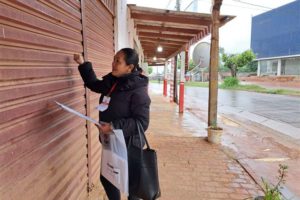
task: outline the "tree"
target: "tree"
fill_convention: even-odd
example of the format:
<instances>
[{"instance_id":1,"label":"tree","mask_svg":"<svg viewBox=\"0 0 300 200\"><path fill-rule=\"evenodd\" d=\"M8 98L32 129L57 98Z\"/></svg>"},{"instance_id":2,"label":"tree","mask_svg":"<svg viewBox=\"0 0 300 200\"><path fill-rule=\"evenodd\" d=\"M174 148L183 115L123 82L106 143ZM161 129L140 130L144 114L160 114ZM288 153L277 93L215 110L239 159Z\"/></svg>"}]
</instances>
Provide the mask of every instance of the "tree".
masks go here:
<instances>
[{"instance_id":1,"label":"tree","mask_svg":"<svg viewBox=\"0 0 300 200\"><path fill-rule=\"evenodd\" d=\"M220 47L219 49L219 53L222 54L226 53L225 52L225 48L224 47Z\"/></svg>"},{"instance_id":2,"label":"tree","mask_svg":"<svg viewBox=\"0 0 300 200\"><path fill-rule=\"evenodd\" d=\"M153 71L153 68L150 66L148 66L148 72L149 76Z\"/></svg>"},{"instance_id":3,"label":"tree","mask_svg":"<svg viewBox=\"0 0 300 200\"><path fill-rule=\"evenodd\" d=\"M180 70L181 68L181 56L177 56L177 70Z\"/></svg>"},{"instance_id":4,"label":"tree","mask_svg":"<svg viewBox=\"0 0 300 200\"><path fill-rule=\"evenodd\" d=\"M194 63L192 59L190 59L189 62L188 71L189 71L195 68L196 65Z\"/></svg>"},{"instance_id":5,"label":"tree","mask_svg":"<svg viewBox=\"0 0 300 200\"><path fill-rule=\"evenodd\" d=\"M222 56L222 61L224 62L224 66L230 69L232 77L236 77L236 75L239 69L244 66L247 65L252 62L255 57L254 53L250 50L248 50L240 54L229 54L223 53Z\"/></svg>"},{"instance_id":6,"label":"tree","mask_svg":"<svg viewBox=\"0 0 300 200\"><path fill-rule=\"evenodd\" d=\"M250 72L257 72L258 64L258 62L257 61L253 61L247 65L247 69L248 68Z\"/></svg>"}]
</instances>

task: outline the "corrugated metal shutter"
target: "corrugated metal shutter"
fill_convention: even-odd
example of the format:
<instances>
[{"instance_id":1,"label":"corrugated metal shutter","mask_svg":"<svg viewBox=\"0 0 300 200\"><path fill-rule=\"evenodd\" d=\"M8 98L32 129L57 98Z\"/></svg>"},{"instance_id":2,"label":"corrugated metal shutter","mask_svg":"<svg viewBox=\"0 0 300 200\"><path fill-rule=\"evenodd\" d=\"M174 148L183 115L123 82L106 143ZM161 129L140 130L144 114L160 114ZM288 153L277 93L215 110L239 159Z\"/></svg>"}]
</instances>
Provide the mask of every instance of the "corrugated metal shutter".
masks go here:
<instances>
[{"instance_id":1,"label":"corrugated metal shutter","mask_svg":"<svg viewBox=\"0 0 300 200\"><path fill-rule=\"evenodd\" d=\"M73 62L73 52L83 52L82 40L81 3L76 0L41 0L37 1L18 0L0 2L0 80L0 199L86 199L87 195L88 169L87 148L88 144L86 122L57 108L54 104L54 100L64 103L84 113L87 112L86 107L85 90L77 69L77 65ZM114 51L114 25L113 21L114 1L89 0L85 1L85 11L84 15L86 19L85 35L86 55L94 65L96 73L100 76L110 72ZM100 152L96 128L91 125L89 153L91 172L89 176L95 182L99 182L99 172ZM87 93L89 113L93 118L98 118L98 112L94 109L98 102L99 94Z\"/></svg>"},{"instance_id":2,"label":"corrugated metal shutter","mask_svg":"<svg viewBox=\"0 0 300 200\"><path fill-rule=\"evenodd\" d=\"M90 0L85 2L83 11L84 17L83 21L84 25L85 47L85 58L93 63L94 69L99 78L111 71L113 57L114 55L114 1L112 0L100 1L98 0ZM89 152L91 152L91 156L89 158L89 169L90 185L94 185L99 183L100 169L100 161L101 153L98 136L98 130L94 125L90 126L89 124ZM98 112L95 108L99 103L99 99L100 95L92 92L88 91L87 100L88 98L88 113L93 119L98 119Z\"/></svg>"},{"instance_id":3,"label":"corrugated metal shutter","mask_svg":"<svg viewBox=\"0 0 300 200\"><path fill-rule=\"evenodd\" d=\"M87 113L94 118L98 118L98 112L94 109L98 102L99 95L85 90L73 59L73 53L85 52L86 57L93 62L95 70L99 77L111 71L111 64L114 53L114 0L94 0L80 2L76 0L65 0L61 1L51 0L30 1L24 0L15 1L0 1L0 10L0 110L0 199L86 199L88 194L86 188L88 181L90 186L99 182L100 146L98 142L98 132L94 126L86 126L86 122L75 117L57 108L53 101L62 102L78 110L83 113ZM81 4L84 5L85 12L81 14ZM85 20L84 27L81 22L81 15ZM84 28L82 36L82 25Z\"/></svg>"}]
</instances>

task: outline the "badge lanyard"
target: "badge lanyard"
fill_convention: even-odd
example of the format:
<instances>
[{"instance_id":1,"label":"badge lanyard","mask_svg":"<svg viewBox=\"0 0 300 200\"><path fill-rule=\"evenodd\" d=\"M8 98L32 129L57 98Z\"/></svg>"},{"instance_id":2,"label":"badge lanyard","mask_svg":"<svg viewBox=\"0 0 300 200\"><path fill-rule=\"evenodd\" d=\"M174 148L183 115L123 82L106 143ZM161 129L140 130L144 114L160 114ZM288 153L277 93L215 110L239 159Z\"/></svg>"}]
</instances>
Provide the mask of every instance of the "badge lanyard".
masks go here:
<instances>
[{"instance_id":1,"label":"badge lanyard","mask_svg":"<svg viewBox=\"0 0 300 200\"><path fill-rule=\"evenodd\" d=\"M114 84L107 95L106 96L105 95L101 104L97 106L97 109L102 112L108 109L109 104L111 97L110 97L112 93L115 89L117 84L117 82L115 83Z\"/></svg>"}]
</instances>

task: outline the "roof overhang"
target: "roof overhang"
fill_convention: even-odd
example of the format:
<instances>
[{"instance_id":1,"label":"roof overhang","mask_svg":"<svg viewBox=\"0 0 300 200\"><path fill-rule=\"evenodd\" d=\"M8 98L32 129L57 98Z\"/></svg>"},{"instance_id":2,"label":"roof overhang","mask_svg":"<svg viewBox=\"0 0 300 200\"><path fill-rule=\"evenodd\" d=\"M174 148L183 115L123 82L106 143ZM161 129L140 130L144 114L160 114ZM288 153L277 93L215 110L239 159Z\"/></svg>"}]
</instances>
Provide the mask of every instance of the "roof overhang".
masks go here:
<instances>
[{"instance_id":1,"label":"roof overhang","mask_svg":"<svg viewBox=\"0 0 300 200\"><path fill-rule=\"evenodd\" d=\"M164 62L178 53L187 49L192 45L200 40L210 34L212 22L211 14L176 11L143 7L139 7L135 5L129 4L130 13L131 17L134 21L134 25L137 31L137 34L143 49L145 60L150 65L157 65ZM220 18L220 26L222 26L234 18L234 16L222 15ZM157 51L157 46L162 46L163 50L161 53ZM156 56L156 60L152 59Z\"/></svg>"}]
</instances>

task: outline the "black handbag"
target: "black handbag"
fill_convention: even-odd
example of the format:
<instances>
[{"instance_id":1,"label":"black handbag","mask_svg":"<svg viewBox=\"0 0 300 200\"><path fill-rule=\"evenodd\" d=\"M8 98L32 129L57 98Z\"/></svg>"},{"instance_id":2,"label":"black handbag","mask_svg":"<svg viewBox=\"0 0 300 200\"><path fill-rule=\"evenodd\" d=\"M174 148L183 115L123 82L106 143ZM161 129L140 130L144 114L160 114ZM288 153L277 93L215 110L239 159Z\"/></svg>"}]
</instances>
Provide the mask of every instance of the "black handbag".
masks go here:
<instances>
[{"instance_id":1,"label":"black handbag","mask_svg":"<svg viewBox=\"0 0 300 200\"><path fill-rule=\"evenodd\" d=\"M146 137L142 126L140 122L136 121L138 134L140 139L141 144L139 146L135 145L134 146L133 137L129 138L128 149L129 185L129 195L132 197L139 198L145 200L153 200L157 199L161 195L160 191L158 173L157 160L156 151L150 148L149 144ZM144 150L142 144L143 138L146 143L146 147Z\"/></svg>"}]
</instances>

